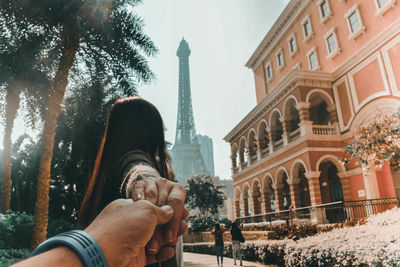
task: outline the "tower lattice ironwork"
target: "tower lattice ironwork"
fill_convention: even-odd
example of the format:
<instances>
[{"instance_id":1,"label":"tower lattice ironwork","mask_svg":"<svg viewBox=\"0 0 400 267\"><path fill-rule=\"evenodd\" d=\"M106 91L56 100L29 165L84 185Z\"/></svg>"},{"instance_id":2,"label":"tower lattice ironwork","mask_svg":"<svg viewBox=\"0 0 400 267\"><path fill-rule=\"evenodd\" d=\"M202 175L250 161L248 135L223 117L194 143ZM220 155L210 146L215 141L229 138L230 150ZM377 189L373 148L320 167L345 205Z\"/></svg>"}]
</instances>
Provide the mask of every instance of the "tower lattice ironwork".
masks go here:
<instances>
[{"instance_id":1,"label":"tower lattice ironwork","mask_svg":"<svg viewBox=\"0 0 400 267\"><path fill-rule=\"evenodd\" d=\"M187 179L196 174L207 174L207 169L201 153L200 146L197 139L193 113L191 95L189 64L189 58L191 51L187 42L183 38L177 51L177 55L179 59L179 91L178 108L176 132L175 141L172 150L173 166L178 182L185 185Z\"/></svg>"}]
</instances>

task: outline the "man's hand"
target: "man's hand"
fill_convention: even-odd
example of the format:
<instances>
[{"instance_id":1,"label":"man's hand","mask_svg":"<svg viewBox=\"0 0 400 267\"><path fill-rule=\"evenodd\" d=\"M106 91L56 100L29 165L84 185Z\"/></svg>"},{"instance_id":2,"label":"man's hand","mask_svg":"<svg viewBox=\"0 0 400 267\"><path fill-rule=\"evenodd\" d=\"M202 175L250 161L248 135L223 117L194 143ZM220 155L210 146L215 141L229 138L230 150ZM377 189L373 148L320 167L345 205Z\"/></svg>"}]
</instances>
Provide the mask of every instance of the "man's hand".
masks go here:
<instances>
[{"instance_id":1,"label":"man's hand","mask_svg":"<svg viewBox=\"0 0 400 267\"><path fill-rule=\"evenodd\" d=\"M188 210L184 207L185 197L184 187L177 183L168 180L164 178L156 178L148 177L134 183L131 192L133 201L144 199L158 206L169 205L174 209L174 215L172 219L162 230L158 228L148 245L147 248L149 254L157 255L165 244L171 245L176 244L178 236L182 235L187 231L188 227L187 223L184 221L189 215Z\"/></svg>"},{"instance_id":2,"label":"man's hand","mask_svg":"<svg viewBox=\"0 0 400 267\"><path fill-rule=\"evenodd\" d=\"M172 258L175 252L173 247L167 246L163 247L156 256L152 255L146 255L145 251L145 247L151 238L155 230L157 225L160 226L171 222L174 215L174 210L169 206L163 206L160 208L147 201L143 200L135 202L131 200L120 199L112 202L107 206L103 210L89 226L84 230L88 233L99 243L108 262L109 266L126 266L137 267Z\"/></svg>"}]
</instances>

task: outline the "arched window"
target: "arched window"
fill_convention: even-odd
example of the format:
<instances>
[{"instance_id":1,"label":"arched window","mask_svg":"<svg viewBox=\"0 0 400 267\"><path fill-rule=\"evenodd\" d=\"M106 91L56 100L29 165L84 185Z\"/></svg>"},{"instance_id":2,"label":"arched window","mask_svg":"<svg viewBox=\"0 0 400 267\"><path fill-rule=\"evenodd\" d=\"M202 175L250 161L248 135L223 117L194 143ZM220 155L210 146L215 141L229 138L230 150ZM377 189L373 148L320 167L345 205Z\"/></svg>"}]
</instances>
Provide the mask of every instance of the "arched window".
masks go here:
<instances>
[{"instance_id":1,"label":"arched window","mask_svg":"<svg viewBox=\"0 0 400 267\"><path fill-rule=\"evenodd\" d=\"M274 146L275 149L278 149L282 147L283 145L283 129L282 124L280 120L280 116L279 112L276 111L272 114L271 119L271 128L272 142Z\"/></svg>"},{"instance_id":2,"label":"arched window","mask_svg":"<svg viewBox=\"0 0 400 267\"><path fill-rule=\"evenodd\" d=\"M310 120L316 125L330 125L332 124L330 111L329 113L328 108L328 104L317 92L310 97L310 107L309 111L310 115Z\"/></svg>"}]
</instances>

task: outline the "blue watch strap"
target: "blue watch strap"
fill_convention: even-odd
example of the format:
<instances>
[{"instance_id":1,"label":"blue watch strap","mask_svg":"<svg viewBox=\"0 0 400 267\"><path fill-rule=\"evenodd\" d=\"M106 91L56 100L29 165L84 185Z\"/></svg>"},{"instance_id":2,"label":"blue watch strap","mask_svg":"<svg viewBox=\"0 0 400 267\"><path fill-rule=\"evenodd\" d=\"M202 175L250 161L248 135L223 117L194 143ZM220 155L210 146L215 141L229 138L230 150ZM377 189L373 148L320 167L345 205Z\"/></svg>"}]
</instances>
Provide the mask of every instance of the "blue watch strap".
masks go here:
<instances>
[{"instance_id":1,"label":"blue watch strap","mask_svg":"<svg viewBox=\"0 0 400 267\"><path fill-rule=\"evenodd\" d=\"M66 246L76 253L82 261L85 267L108 267L108 265L104 255L100 247L96 241L87 233L83 231L79 230L71 230L73 231L66 232L53 237L47 240L38 246L30 255L30 257L37 255L59 246Z\"/></svg>"}]
</instances>

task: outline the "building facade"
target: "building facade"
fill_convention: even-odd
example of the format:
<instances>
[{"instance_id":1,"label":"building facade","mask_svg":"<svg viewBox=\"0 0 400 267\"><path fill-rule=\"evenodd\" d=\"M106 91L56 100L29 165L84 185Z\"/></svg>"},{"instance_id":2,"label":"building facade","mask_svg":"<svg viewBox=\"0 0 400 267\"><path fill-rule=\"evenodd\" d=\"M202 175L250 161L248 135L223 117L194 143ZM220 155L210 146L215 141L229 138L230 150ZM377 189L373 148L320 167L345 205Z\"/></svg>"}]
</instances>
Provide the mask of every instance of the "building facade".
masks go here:
<instances>
[{"instance_id":1,"label":"building facade","mask_svg":"<svg viewBox=\"0 0 400 267\"><path fill-rule=\"evenodd\" d=\"M211 138L209 136L205 135L198 134L197 137L198 142L200 145L201 155L202 153L203 158L209 174L213 176L215 175L214 165L213 148L213 142Z\"/></svg>"},{"instance_id":2,"label":"building facade","mask_svg":"<svg viewBox=\"0 0 400 267\"><path fill-rule=\"evenodd\" d=\"M295 210L304 207L319 206L340 201L351 201L400 197L400 174L388 164L374 165L363 168L352 161L347 164L340 160L346 157L343 149L354 137L355 130L375 117L378 113L385 114L393 112L400 106L400 6L397 0L291 0L271 29L254 52L246 66L253 70L256 90L257 104L223 139L231 145L232 174L234 190L234 209L236 218L252 216L288 210L291 205Z\"/></svg>"}]
</instances>

